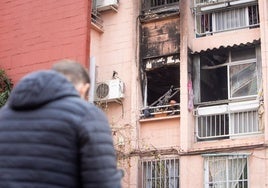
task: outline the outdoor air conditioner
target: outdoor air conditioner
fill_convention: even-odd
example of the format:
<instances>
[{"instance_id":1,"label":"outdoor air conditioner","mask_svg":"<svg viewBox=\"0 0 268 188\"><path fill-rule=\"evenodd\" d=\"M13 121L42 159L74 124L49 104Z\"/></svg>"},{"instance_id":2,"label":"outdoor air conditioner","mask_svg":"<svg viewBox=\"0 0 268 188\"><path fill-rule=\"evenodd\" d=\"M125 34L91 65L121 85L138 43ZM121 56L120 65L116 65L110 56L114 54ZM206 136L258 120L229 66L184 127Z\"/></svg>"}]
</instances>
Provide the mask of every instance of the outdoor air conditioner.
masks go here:
<instances>
[{"instance_id":1,"label":"outdoor air conditioner","mask_svg":"<svg viewBox=\"0 0 268 188\"><path fill-rule=\"evenodd\" d=\"M118 0L98 0L96 6L97 10L99 11L112 10L110 9L114 10L117 10L118 6Z\"/></svg>"},{"instance_id":2,"label":"outdoor air conditioner","mask_svg":"<svg viewBox=\"0 0 268 188\"><path fill-rule=\"evenodd\" d=\"M97 83L95 89L95 91L94 96L95 94L94 101L97 102L108 102L117 101L123 98L124 98L124 83L119 79L114 79L103 82Z\"/></svg>"}]
</instances>

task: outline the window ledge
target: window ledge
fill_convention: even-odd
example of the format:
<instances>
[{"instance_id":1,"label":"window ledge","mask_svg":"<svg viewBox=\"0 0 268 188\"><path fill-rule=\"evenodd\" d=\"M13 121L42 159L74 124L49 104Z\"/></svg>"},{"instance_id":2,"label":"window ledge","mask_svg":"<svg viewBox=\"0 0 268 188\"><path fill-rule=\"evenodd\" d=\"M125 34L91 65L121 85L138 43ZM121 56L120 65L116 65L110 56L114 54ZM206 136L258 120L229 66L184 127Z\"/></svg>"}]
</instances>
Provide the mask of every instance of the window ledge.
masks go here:
<instances>
[{"instance_id":1,"label":"window ledge","mask_svg":"<svg viewBox=\"0 0 268 188\"><path fill-rule=\"evenodd\" d=\"M143 122L158 121L162 120L173 119L180 118L180 115L173 115L171 116L167 116L157 117L153 117L144 119L140 119L139 122Z\"/></svg>"}]
</instances>

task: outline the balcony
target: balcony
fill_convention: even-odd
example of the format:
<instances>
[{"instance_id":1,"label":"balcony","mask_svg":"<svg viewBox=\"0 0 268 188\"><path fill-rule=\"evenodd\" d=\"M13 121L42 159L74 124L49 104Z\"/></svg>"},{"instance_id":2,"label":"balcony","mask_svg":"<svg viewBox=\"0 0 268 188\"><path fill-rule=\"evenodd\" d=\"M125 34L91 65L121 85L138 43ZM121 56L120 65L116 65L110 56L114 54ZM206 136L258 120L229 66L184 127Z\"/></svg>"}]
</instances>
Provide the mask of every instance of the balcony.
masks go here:
<instances>
[{"instance_id":1,"label":"balcony","mask_svg":"<svg viewBox=\"0 0 268 188\"><path fill-rule=\"evenodd\" d=\"M195 17L196 37L200 37L217 34L218 33L232 30L243 29L247 28L250 29L254 28L259 27L260 22L259 18L258 3L254 0L239 0L235 1L219 0L212 0L208 1L197 1L196 7L194 9Z\"/></svg>"},{"instance_id":2,"label":"balcony","mask_svg":"<svg viewBox=\"0 0 268 188\"><path fill-rule=\"evenodd\" d=\"M169 7L171 7L175 5L178 5L179 1L180 0L153 0L147 1L149 0L144 0L143 5L143 11L146 11L144 12L155 9L159 9Z\"/></svg>"},{"instance_id":3,"label":"balcony","mask_svg":"<svg viewBox=\"0 0 268 188\"><path fill-rule=\"evenodd\" d=\"M196 135L197 141L205 141L219 139L227 139L245 135L262 133L258 122L259 118L258 114L259 102L257 101L248 101L246 102L230 103L230 104L214 106L200 108L195 110L196 124Z\"/></svg>"}]
</instances>

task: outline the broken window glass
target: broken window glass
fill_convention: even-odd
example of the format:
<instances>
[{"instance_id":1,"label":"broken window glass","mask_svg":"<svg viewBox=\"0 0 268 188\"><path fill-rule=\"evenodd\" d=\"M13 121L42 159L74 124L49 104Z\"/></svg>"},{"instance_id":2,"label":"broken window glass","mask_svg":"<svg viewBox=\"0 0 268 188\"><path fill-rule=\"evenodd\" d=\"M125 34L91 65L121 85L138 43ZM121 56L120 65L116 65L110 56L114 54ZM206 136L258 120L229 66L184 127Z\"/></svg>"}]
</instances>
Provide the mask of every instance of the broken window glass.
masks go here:
<instances>
[{"instance_id":1,"label":"broken window glass","mask_svg":"<svg viewBox=\"0 0 268 188\"><path fill-rule=\"evenodd\" d=\"M204 53L200 56L200 91L201 102L224 100L241 97L244 97L257 95L258 88L257 73L258 75L257 66L257 62L256 57L255 48L240 48L233 50L217 50Z\"/></svg>"},{"instance_id":2,"label":"broken window glass","mask_svg":"<svg viewBox=\"0 0 268 188\"><path fill-rule=\"evenodd\" d=\"M231 98L238 97L248 96L257 94L257 71L256 64L255 62L253 63L230 66L230 92Z\"/></svg>"}]
</instances>

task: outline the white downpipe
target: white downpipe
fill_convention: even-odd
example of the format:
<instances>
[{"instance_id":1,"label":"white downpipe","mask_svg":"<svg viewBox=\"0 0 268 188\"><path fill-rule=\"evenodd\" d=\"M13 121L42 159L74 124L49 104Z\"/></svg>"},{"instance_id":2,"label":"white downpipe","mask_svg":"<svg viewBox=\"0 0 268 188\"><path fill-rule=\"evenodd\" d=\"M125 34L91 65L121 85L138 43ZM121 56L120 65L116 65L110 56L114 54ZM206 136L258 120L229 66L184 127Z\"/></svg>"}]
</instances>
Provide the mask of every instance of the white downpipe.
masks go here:
<instances>
[{"instance_id":1,"label":"white downpipe","mask_svg":"<svg viewBox=\"0 0 268 188\"><path fill-rule=\"evenodd\" d=\"M94 94L95 88L96 72L96 61L94 56L90 58L90 64L89 68L90 82L91 80L89 95L89 102L92 103L94 102Z\"/></svg>"}]
</instances>

